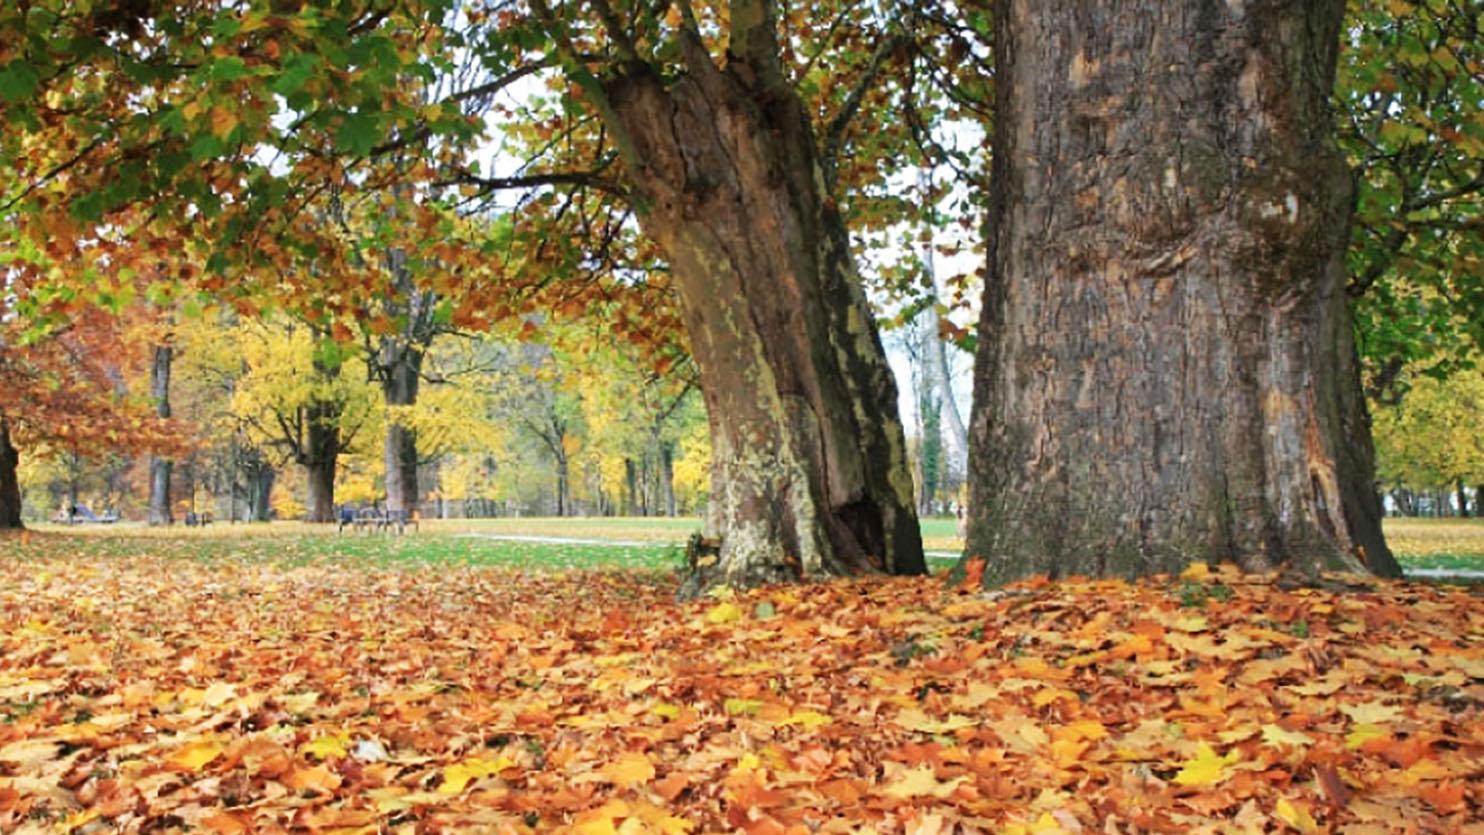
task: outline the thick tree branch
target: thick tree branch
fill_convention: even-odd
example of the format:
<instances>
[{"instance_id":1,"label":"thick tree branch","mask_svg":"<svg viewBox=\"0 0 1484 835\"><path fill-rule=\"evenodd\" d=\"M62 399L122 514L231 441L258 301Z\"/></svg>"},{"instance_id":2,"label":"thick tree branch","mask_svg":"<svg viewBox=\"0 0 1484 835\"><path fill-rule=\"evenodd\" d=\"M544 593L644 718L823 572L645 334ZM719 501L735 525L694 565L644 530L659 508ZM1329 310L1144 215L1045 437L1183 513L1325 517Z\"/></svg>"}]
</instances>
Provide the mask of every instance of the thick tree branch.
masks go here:
<instances>
[{"instance_id":1,"label":"thick tree branch","mask_svg":"<svg viewBox=\"0 0 1484 835\"><path fill-rule=\"evenodd\" d=\"M537 16L547 28L555 42L564 67L569 76L581 86L610 132L624 162L635 176L644 169L644 161L631 137L625 129L617 111L609 99L599 79L586 68L583 57L575 48L566 34L564 25L553 14L547 0L531 0L531 5Z\"/></svg>"},{"instance_id":2,"label":"thick tree branch","mask_svg":"<svg viewBox=\"0 0 1484 835\"><path fill-rule=\"evenodd\" d=\"M567 185L597 189L627 199L629 194L621 185L601 177L595 172L554 172L506 177L482 177L466 171L460 171L453 176L434 182L435 186L462 185L472 185L488 191L533 188L544 186Z\"/></svg>"},{"instance_id":3,"label":"thick tree branch","mask_svg":"<svg viewBox=\"0 0 1484 835\"><path fill-rule=\"evenodd\" d=\"M879 45L844 101L840 110L826 128L821 155L822 162L825 168L827 182L833 183L839 154L846 129L859 111L865 97L876 80L891 54L909 42L902 34L888 37Z\"/></svg>"}]
</instances>

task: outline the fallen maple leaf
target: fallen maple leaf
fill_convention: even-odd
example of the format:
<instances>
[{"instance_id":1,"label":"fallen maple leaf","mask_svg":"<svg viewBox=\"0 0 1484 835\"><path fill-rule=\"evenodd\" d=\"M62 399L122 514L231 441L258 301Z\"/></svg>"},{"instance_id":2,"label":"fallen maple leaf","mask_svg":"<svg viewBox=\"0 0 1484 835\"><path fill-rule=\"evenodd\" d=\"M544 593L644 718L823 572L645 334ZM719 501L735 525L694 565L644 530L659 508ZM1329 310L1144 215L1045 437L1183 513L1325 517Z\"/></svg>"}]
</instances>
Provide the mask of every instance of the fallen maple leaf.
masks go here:
<instances>
[{"instance_id":1,"label":"fallen maple leaf","mask_svg":"<svg viewBox=\"0 0 1484 835\"><path fill-rule=\"evenodd\" d=\"M1225 755L1218 755L1208 744L1200 743L1195 757L1183 763L1181 769L1172 780L1182 785L1193 786L1213 785L1227 778L1227 768L1240 760L1239 752L1233 751Z\"/></svg>"},{"instance_id":2,"label":"fallen maple leaf","mask_svg":"<svg viewBox=\"0 0 1484 835\"><path fill-rule=\"evenodd\" d=\"M1277 802L1274 813L1276 817L1305 835L1319 831L1319 826L1307 809L1293 804L1286 798L1280 798Z\"/></svg>"},{"instance_id":3,"label":"fallen maple leaf","mask_svg":"<svg viewBox=\"0 0 1484 835\"><path fill-rule=\"evenodd\" d=\"M503 755L493 760L470 758L444 768L442 774L444 779L437 789L439 793L452 795L461 793L473 780L494 776L515 765L514 761Z\"/></svg>"},{"instance_id":4,"label":"fallen maple leaf","mask_svg":"<svg viewBox=\"0 0 1484 835\"><path fill-rule=\"evenodd\" d=\"M932 766L924 764L911 769L904 769L892 780L887 783L884 793L889 796L898 798L927 797L945 798L952 794L964 780L963 776L940 782L936 777Z\"/></svg>"},{"instance_id":5,"label":"fallen maple leaf","mask_svg":"<svg viewBox=\"0 0 1484 835\"><path fill-rule=\"evenodd\" d=\"M641 752L624 752L617 760L607 764L601 769L601 773L617 786L629 788L649 782L655 775L655 769L648 756Z\"/></svg>"},{"instance_id":6,"label":"fallen maple leaf","mask_svg":"<svg viewBox=\"0 0 1484 835\"><path fill-rule=\"evenodd\" d=\"M728 602L721 602L706 612L706 619L709 623L719 625L738 621L742 616L742 609L734 603Z\"/></svg>"},{"instance_id":7,"label":"fallen maple leaf","mask_svg":"<svg viewBox=\"0 0 1484 835\"><path fill-rule=\"evenodd\" d=\"M1314 740L1310 737L1300 732L1287 730L1275 724L1267 724L1262 726L1262 734L1263 744L1272 747L1302 747L1312 745Z\"/></svg>"},{"instance_id":8,"label":"fallen maple leaf","mask_svg":"<svg viewBox=\"0 0 1484 835\"><path fill-rule=\"evenodd\" d=\"M215 741L204 740L191 743L175 751L167 760L176 769L188 771L198 771L222 754L226 748Z\"/></svg>"}]
</instances>

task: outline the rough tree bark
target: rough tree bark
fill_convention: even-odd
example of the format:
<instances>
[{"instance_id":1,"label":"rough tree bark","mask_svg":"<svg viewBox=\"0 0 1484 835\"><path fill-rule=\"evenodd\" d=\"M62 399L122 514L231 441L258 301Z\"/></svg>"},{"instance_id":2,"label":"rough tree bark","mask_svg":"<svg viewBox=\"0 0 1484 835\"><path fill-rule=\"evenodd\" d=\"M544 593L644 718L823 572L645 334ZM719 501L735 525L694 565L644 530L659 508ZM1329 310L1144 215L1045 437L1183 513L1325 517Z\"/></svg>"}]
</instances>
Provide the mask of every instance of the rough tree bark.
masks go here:
<instances>
[{"instance_id":1,"label":"rough tree bark","mask_svg":"<svg viewBox=\"0 0 1484 835\"><path fill-rule=\"evenodd\" d=\"M306 442L297 457L297 462L304 468L307 481L306 522L326 523L335 521L334 502L334 486L341 443L339 426L340 408L338 404L321 402L304 409L301 418L304 422Z\"/></svg>"},{"instance_id":2,"label":"rough tree bark","mask_svg":"<svg viewBox=\"0 0 1484 835\"><path fill-rule=\"evenodd\" d=\"M716 66L692 28L681 39L689 74L667 80L646 65L631 61L603 82L616 130L629 145L630 183L642 227L662 248L671 265L706 403L713 445L712 492L706 531L721 540L719 558L699 567L681 589L686 596L720 584L744 586L874 571L921 573L925 570L903 430L895 414L897 391L850 253L847 229L828 191L826 163L801 100L786 82L779 63L772 3L759 0L732 3L731 41L724 69Z\"/></svg>"},{"instance_id":3,"label":"rough tree bark","mask_svg":"<svg viewBox=\"0 0 1484 835\"><path fill-rule=\"evenodd\" d=\"M384 447L385 482L388 511L415 511L419 497L417 474L418 458L415 430L403 424L390 419L385 426ZM411 406L416 403L420 387L423 352L415 347L396 342L383 347L383 367L382 388L385 404L390 407ZM393 358L386 355L391 351L397 352Z\"/></svg>"},{"instance_id":4,"label":"rough tree bark","mask_svg":"<svg viewBox=\"0 0 1484 835\"><path fill-rule=\"evenodd\" d=\"M1381 533L1370 441L1344 290L1352 179L1330 136L1329 104L1344 0L1215 2L1049 0L1035 4L998 0L995 9L996 106L990 255L976 369L968 554L988 557L987 584L1038 574L1140 575L1177 570L1192 560L1234 561L1249 571L1282 567L1309 577L1329 567L1399 574Z\"/></svg>"},{"instance_id":5,"label":"rough tree bark","mask_svg":"<svg viewBox=\"0 0 1484 835\"><path fill-rule=\"evenodd\" d=\"M8 422L0 414L0 529L23 529L21 514L21 497L18 480L19 452L12 442Z\"/></svg>"},{"instance_id":6,"label":"rough tree bark","mask_svg":"<svg viewBox=\"0 0 1484 835\"><path fill-rule=\"evenodd\" d=\"M170 486L173 463L171 459L152 454L150 461L150 489L148 519L149 525L170 525L173 521ZM155 404L158 417L166 420L172 416L169 392L174 349L168 345L156 345L153 349L151 369L151 396Z\"/></svg>"}]
</instances>

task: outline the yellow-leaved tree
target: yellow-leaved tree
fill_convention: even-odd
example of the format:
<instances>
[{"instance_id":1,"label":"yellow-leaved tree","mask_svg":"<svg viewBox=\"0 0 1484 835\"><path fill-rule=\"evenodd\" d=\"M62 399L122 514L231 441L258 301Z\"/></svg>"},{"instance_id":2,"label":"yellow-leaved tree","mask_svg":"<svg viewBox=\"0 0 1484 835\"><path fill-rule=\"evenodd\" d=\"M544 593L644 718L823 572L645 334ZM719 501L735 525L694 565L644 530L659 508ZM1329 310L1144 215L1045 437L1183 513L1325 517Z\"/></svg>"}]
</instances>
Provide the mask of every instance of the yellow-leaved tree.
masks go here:
<instances>
[{"instance_id":1,"label":"yellow-leaved tree","mask_svg":"<svg viewBox=\"0 0 1484 835\"><path fill-rule=\"evenodd\" d=\"M370 494L363 480L379 478L379 454L356 445L358 440L378 438L382 415L379 395L372 386L363 360L354 352L336 344L325 331L288 319L267 319L242 323L234 330L243 368L231 400L231 412L239 418L253 442L278 450L301 467L306 482L304 518L312 522L334 521L336 477L343 456L348 456L354 489ZM361 501L375 496L357 495Z\"/></svg>"},{"instance_id":2,"label":"yellow-leaved tree","mask_svg":"<svg viewBox=\"0 0 1484 835\"><path fill-rule=\"evenodd\" d=\"M1455 373L1444 380L1419 374L1410 379L1407 394L1397 405L1379 407L1373 416L1373 428L1378 456L1378 476L1407 511L1411 490L1456 490L1459 510L1467 509L1466 485L1484 485L1484 373L1477 369ZM1484 494L1476 487L1476 501Z\"/></svg>"}]
</instances>

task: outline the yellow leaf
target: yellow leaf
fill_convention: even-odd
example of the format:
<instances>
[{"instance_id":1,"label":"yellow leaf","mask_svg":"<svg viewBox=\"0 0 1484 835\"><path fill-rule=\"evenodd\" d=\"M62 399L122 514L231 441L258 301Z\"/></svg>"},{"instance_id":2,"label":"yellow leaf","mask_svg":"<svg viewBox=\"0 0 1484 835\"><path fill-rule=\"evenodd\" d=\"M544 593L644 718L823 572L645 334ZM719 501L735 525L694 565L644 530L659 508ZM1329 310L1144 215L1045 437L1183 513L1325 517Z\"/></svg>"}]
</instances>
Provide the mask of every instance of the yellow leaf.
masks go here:
<instances>
[{"instance_id":1,"label":"yellow leaf","mask_svg":"<svg viewBox=\"0 0 1484 835\"><path fill-rule=\"evenodd\" d=\"M620 787L629 788L647 783L655 777L655 770L648 756L641 752L624 752L617 760L604 766L600 771L611 782Z\"/></svg>"},{"instance_id":2,"label":"yellow leaf","mask_svg":"<svg viewBox=\"0 0 1484 835\"><path fill-rule=\"evenodd\" d=\"M735 698L727 698L724 703L724 708L727 713L734 716L741 715L754 715L759 711L763 704L762 700Z\"/></svg>"},{"instance_id":3,"label":"yellow leaf","mask_svg":"<svg viewBox=\"0 0 1484 835\"><path fill-rule=\"evenodd\" d=\"M799 725L812 730L827 724L833 721L830 716L811 710L795 711L777 724L784 725Z\"/></svg>"},{"instance_id":4,"label":"yellow leaf","mask_svg":"<svg viewBox=\"0 0 1484 835\"><path fill-rule=\"evenodd\" d=\"M1196 757L1183 763L1180 771L1173 779L1177 784L1194 786L1215 784L1225 779L1227 767L1239 761L1239 755L1235 750L1224 756L1218 755L1206 743L1200 743Z\"/></svg>"},{"instance_id":5,"label":"yellow leaf","mask_svg":"<svg viewBox=\"0 0 1484 835\"><path fill-rule=\"evenodd\" d=\"M494 760L470 758L455 764L447 766L443 769L443 781L438 787L437 792L448 795L459 794L474 780L498 775L498 773L515 765L508 757L501 756Z\"/></svg>"},{"instance_id":6,"label":"yellow leaf","mask_svg":"<svg viewBox=\"0 0 1484 835\"><path fill-rule=\"evenodd\" d=\"M680 706L667 703L658 703L652 707L650 712L663 718L673 720L678 718L681 712Z\"/></svg>"},{"instance_id":7,"label":"yellow leaf","mask_svg":"<svg viewBox=\"0 0 1484 835\"><path fill-rule=\"evenodd\" d=\"M329 759L333 757L342 758L347 755L350 741L348 736L341 734L334 735L322 735L301 746L299 750L301 754L314 756L322 760Z\"/></svg>"},{"instance_id":8,"label":"yellow leaf","mask_svg":"<svg viewBox=\"0 0 1484 835\"><path fill-rule=\"evenodd\" d=\"M690 822L670 814L662 808L650 804L644 803L637 805L633 811L636 817L631 820L641 820L658 830L665 835L684 835L695 825Z\"/></svg>"},{"instance_id":9,"label":"yellow leaf","mask_svg":"<svg viewBox=\"0 0 1484 835\"><path fill-rule=\"evenodd\" d=\"M915 768L903 771L885 787L884 792L888 796L903 798L931 796L941 799L950 796L965 778L957 777L948 781L938 781L931 765L924 764Z\"/></svg>"},{"instance_id":10,"label":"yellow leaf","mask_svg":"<svg viewBox=\"0 0 1484 835\"><path fill-rule=\"evenodd\" d=\"M706 617L707 621L712 624L722 624L734 622L740 620L742 613L741 608L732 602L724 602L718 604L707 612Z\"/></svg>"},{"instance_id":11,"label":"yellow leaf","mask_svg":"<svg viewBox=\"0 0 1484 835\"><path fill-rule=\"evenodd\" d=\"M1346 738L1346 746L1353 749L1359 748L1369 742L1376 740L1383 740L1389 737L1387 730L1378 725L1372 724L1357 724Z\"/></svg>"},{"instance_id":12,"label":"yellow leaf","mask_svg":"<svg viewBox=\"0 0 1484 835\"><path fill-rule=\"evenodd\" d=\"M223 746L213 741L198 741L175 751L168 759L169 764L179 769L190 771L198 771L222 754L224 750Z\"/></svg>"},{"instance_id":13,"label":"yellow leaf","mask_svg":"<svg viewBox=\"0 0 1484 835\"><path fill-rule=\"evenodd\" d=\"M1302 833L1316 833L1319 829L1318 824L1307 810L1297 807L1284 798L1279 798L1275 808L1275 817L1283 821Z\"/></svg>"},{"instance_id":14,"label":"yellow leaf","mask_svg":"<svg viewBox=\"0 0 1484 835\"><path fill-rule=\"evenodd\" d=\"M1190 581L1203 581L1207 579L1211 573L1209 565L1204 562L1193 562L1181 573L1180 579Z\"/></svg>"}]
</instances>

